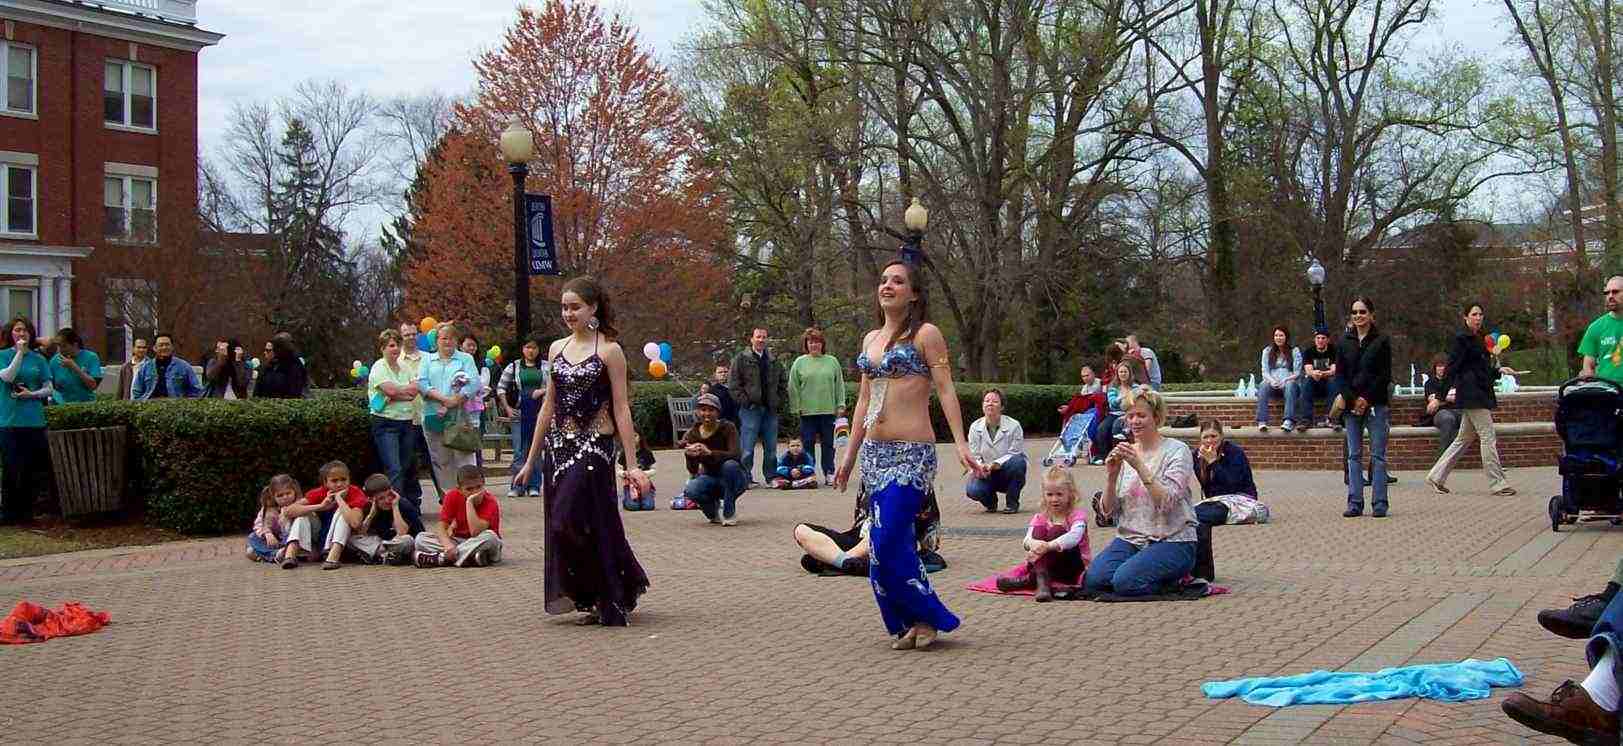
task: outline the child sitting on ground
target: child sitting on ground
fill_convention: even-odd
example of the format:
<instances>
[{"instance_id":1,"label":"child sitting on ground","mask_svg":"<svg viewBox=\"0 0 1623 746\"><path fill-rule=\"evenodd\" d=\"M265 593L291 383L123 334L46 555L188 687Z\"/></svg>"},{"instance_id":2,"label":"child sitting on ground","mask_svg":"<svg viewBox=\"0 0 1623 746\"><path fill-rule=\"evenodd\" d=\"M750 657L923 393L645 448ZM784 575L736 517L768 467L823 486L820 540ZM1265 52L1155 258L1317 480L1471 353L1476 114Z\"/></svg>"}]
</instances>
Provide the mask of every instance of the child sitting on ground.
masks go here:
<instances>
[{"instance_id":1,"label":"child sitting on ground","mask_svg":"<svg viewBox=\"0 0 1623 746\"><path fill-rule=\"evenodd\" d=\"M815 487L817 483L815 466L811 454L804 450L800 440L792 438L786 442L786 452L778 458L778 464L772 484L775 489L798 489Z\"/></svg>"},{"instance_id":2,"label":"child sitting on ground","mask_svg":"<svg viewBox=\"0 0 1623 746\"><path fill-rule=\"evenodd\" d=\"M277 474L262 491L259 497L259 510L256 515L252 530L247 539L247 558L256 562L280 562L284 542L288 539L288 523L283 520L283 511L298 500L301 489L296 480L288 474Z\"/></svg>"},{"instance_id":3,"label":"child sitting on ground","mask_svg":"<svg viewBox=\"0 0 1623 746\"><path fill-rule=\"evenodd\" d=\"M496 496L486 490L483 469L468 463L457 469L457 487L446 492L442 500L439 523L434 531L424 531L416 536L415 565L420 568L448 566L487 566L500 562L503 544L500 534L500 507Z\"/></svg>"},{"instance_id":4,"label":"child sitting on ground","mask_svg":"<svg viewBox=\"0 0 1623 746\"><path fill-rule=\"evenodd\" d=\"M616 467L616 475L622 484L622 507L628 511L641 511L654 510L656 506L656 491L651 482L646 494L641 494L633 484L626 480L626 456L622 449L617 448L618 456ZM635 436L636 450L636 460L640 469L652 479L655 472L655 459L650 449L645 446L640 434Z\"/></svg>"},{"instance_id":5,"label":"child sitting on ground","mask_svg":"<svg viewBox=\"0 0 1623 746\"><path fill-rule=\"evenodd\" d=\"M323 570L339 569L342 558L346 553L364 563L402 565L410 560L414 543L412 527L402 513L395 509L399 498L385 474L372 474L366 481L362 490L368 500L364 512L340 501L326 539L327 555ZM416 528L418 532L423 530L420 524Z\"/></svg>"},{"instance_id":6,"label":"child sitting on ground","mask_svg":"<svg viewBox=\"0 0 1623 746\"><path fill-rule=\"evenodd\" d=\"M331 461L321 467L319 474L322 485L307 492L303 501L290 506L283 511L283 520L291 521L286 549L283 554L281 568L296 569L302 554L313 560L318 551L320 537L324 536L324 521L330 521L340 502L354 508L364 508L368 500L361 490L350 483L350 471L342 461Z\"/></svg>"},{"instance_id":7,"label":"child sitting on ground","mask_svg":"<svg viewBox=\"0 0 1623 746\"><path fill-rule=\"evenodd\" d=\"M1070 471L1056 466L1046 470L1043 476L1043 510L1034 516L1022 544L1027 551L1025 572L998 577L997 588L1005 592L1034 589L1037 603L1053 600L1052 584L1079 586L1091 555L1086 532L1086 513L1078 507L1079 489Z\"/></svg>"}]
</instances>

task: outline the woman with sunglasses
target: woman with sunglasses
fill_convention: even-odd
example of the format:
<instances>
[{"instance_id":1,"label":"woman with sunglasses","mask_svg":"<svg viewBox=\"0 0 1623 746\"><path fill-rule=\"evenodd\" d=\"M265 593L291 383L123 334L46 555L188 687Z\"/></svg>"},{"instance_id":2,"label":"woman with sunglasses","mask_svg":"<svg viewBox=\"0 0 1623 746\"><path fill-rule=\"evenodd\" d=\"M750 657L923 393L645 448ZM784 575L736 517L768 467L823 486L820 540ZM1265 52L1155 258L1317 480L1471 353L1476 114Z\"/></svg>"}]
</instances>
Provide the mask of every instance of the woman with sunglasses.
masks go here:
<instances>
[{"instance_id":1,"label":"woman with sunglasses","mask_svg":"<svg viewBox=\"0 0 1623 746\"><path fill-rule=\"evenodd\" d=\"M1388 492L1386 452L1389 429L1389 400L1391 388L1391 350L1389 338L1374 325L1373 303L1363 296L1356 296L1352 302L1350 312L1351 326L1338 346L1337 381L1346 403L1343 415L1348 457L1348 504L1343 516L1349 518L1361 516L1364 508L1362 459L1364 434L1367 428L1370 440L1372 509L1374 518L1385 518L1388 512Z\"/></svg>"}]
</instances>

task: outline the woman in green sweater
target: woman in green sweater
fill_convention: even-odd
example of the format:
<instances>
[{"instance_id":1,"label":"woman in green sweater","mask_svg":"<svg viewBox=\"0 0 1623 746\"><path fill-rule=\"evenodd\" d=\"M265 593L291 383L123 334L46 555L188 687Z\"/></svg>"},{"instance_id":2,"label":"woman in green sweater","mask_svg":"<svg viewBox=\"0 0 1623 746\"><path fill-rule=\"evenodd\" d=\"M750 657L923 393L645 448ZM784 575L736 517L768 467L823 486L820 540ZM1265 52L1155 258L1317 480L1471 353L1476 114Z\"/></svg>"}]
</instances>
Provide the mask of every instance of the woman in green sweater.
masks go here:
<instances>
[{"instance_id":1,"label":"woman in green sweater","mask_svg":"<svg viewBox=\"0 0 1623 746\"><path fill-rule=\"evenodd\" d=\"M803 354L792 363L788 376L790 410L800 416L801 440L809 456L813 453L815 442L825 485L831 484L834 471L834 423L837 410L845 405L845 392L842 366L836 357L825 354L826 340L821 330L814 327L804 330L802 341Z\"/></svg>"}]
</instances>

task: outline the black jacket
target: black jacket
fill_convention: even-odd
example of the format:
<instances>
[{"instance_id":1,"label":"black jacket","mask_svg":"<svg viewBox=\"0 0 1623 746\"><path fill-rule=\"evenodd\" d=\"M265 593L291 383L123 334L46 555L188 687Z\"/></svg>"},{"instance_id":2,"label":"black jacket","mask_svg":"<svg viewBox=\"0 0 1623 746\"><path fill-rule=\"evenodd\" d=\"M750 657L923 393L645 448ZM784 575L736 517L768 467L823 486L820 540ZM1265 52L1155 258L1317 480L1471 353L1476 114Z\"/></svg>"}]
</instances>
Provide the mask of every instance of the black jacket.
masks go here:
<instances>
[{"instance_id":1,"label":"black jacket","mask_svg":"<svg viewBox=\"0 0 1623 746\"><path fill-rule=\"evenodd\" d=\"M260 376L254 391L254 398L301 398L305 395L308 384L307 372L303 364L297 358L285 361L279 359L261 367Z\"/></svg>"},{"instance_id":2,"label":"black jacket","mask_svg":"<svg viewBox=\"0 0 1623 746\"><path fill-rule=\"evenodd\" d=\"M1351 409L1355 399L1362 397L1372 405L1385 405L1389 403L1391 387L1391 348L1389 338L1381 332L1377 326L1372 325L1368 334L1360 344L1356 329L1349 329L1338 345L1337 380L1344 394L1347 407Z\"/></svg>"},{"instance_id":3,"label":"black jacket","mask_svg":"<svg viewBox=\"0 0 1623 746\"><path fill-rule=\"evenodd\" d=\"M1456 391L1456 406L1461 409L1495 409L1497 404L1494 384L1502 375L1487 352L1482 338L1466 329L1462 329L1454 338L1450 351L1445 376Z\"/></svg>"}]
</instances>

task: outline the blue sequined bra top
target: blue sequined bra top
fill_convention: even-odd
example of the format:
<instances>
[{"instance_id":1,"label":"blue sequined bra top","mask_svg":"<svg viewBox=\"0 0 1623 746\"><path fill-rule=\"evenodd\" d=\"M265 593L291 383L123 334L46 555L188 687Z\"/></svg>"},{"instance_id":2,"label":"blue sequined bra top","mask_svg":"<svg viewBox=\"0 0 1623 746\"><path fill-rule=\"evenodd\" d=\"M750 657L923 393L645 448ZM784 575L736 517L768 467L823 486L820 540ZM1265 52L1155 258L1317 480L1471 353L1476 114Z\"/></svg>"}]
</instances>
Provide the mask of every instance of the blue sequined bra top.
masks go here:
<instances>
[{"instance_id":1,"label":"blue sequined bra top","mask_svg":"<svg viewBox=\"0 0 1623 746\"><path fill-rule=\"evenodd\" d=\"M897 378L912 376L928 377L929 373L927 364L916 347L910 343L899 343L884 353L878 365L871 364L865 351L858 354L854 364L860 372L872 378Z\"/></svg>"}]
</instances>

